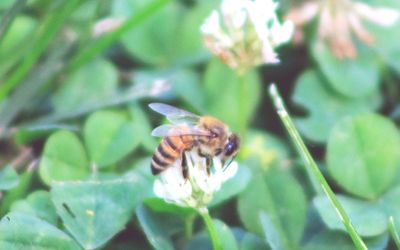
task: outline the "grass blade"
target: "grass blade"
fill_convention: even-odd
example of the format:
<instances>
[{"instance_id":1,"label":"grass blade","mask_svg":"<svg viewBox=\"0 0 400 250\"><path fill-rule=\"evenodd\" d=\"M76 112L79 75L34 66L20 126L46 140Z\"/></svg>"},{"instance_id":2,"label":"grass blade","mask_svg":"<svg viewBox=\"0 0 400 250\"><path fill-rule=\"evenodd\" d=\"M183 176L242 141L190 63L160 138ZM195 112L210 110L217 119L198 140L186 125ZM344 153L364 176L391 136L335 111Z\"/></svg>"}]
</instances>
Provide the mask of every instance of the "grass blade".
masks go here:
<instances>
[{"instance_id":1,"label":"grass blade","mask_svg":"<svg viewBox=\"0 0 400 250\"><path fill-rule=\"evenodd\" d=\"M154 0L138 13L137 13L123 23L119 28L112 32L105 35L97 40L95 40L92 44L88 45L86 49L79 53L71 60L68 72L74 71L82 66L111 45L115 41L121 37L124 33L132 29L138 25L153 13L162 7L171 0Z\"/></svg>"},{"instance_id":2,"label":"grass blade","mask_svg":"<svg viewBox=\"0 0 400 250\"><path fill-rule=\"evenodd\" d=\"M392 237L392 238L396 245L397 249L400 249L400 238L397 229L395 225L393 216L390 216L389 219L389 231Z\"/></svg>"},{"instance_id":3,"label":"grass blade","mask_svg":"<svg viewBox=\"0 0 400 250\"><path fill-rule=\"evenodd\" d=\"M344 209L337 199L334 193L323 176L304 143L300 136L291 119L285 107L282 99L277 89L275 84L271 84L269 89L269 93L273 101L278 114L282 121L300 154L305 162L307 167L314 178L317 181L335 209L340 219L345 227L353 242L357 249L368 249L365 244L361 238L357 233L354 227L351 222L349 217Z\"/></svg>"},{"instance_id":4,"label":"grass blade","mask_svg":"<svg viewBox=\"0 0 400 250\"><path fill-rule=\"evenodd\" d=\"M155 82L151 85L143 84L139 84L134 86L128 90L121 91L115 95L103 100L97 102L91 103L78 109L53 114L40 118L35 121L20 125L19 127L42 125L58 123L59 121L66 120L79 117L88 113L96 110L120 105L135 101L142 98L149 97L153 97L159 95L164 94L164 92L169 91L169 83L165 82Z\"/></svg>"},{"instance_id":5,"label":"grass blade","mask_svg":"<svg viewBox=\"0 0 400 250\"><path fill-rule=\"evenodd\" d=\"M60 44L55 52L51 54L47 60L43 63L37 66L21 84L19 85L0 109L0 131L5 131L7 127L12 121L20 112L24 108L31 103L43 86L47 85L50 80L63 70L63 66L62 61L70 46L63 47Z\"/></svg>"},{"instance_id":6,"label":"grass blade","mask_svg":"<svg viewBox=\"0 0 400 250\"><path fill-rule=\"evenodd\" d=\"M34 43L33 48L27 56L24 59L18 67L4 83L0 87L0 102L7 96L9 92L15 88L21 82L32 67L37 61L56 34L64 23L65 19L73 12L80 2L80 0L70 0L55 10L50 13L52 13L44 22L42 28L38 31L37 36L33 43Z\"/></svg>"},{"instance_id":7,"label":"grass blade","mask_svg":"<svg viewBox=\"0 0 400 250\"><path fill-rule=\"evenodd\" d=\"M1 42L5 36L10 26L14 19L21 10L25 5L27 1L28 0L17 0L11 7L3 16L0 22L0 45L1 43Z\"/></svg>"}]
</instances>

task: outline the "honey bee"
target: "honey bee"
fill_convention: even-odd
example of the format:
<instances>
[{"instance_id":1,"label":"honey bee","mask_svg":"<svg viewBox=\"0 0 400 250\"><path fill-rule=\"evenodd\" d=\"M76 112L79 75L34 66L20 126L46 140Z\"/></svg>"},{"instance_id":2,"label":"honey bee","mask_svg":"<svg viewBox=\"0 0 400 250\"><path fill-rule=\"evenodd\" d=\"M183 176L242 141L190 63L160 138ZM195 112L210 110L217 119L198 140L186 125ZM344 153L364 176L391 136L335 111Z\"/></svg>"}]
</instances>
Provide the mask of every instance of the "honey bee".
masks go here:
<instances>
[{"instance_id":1,"label":"honey bee","mask_svg":"<svg viewBox=\"0 0 400 250\"><path fill-rule=\"evenodd\" d=\"M228 127L222 121L210 116L199 116L184 110L179 109L169 105L160 103L152 103L148 106L155 111L165 116L172 124L161 125L152 131L152 136L164 137L152 157L151 166L152 175L157 175L166 169L177 160L181 159L182 175L186 180L188 176L187 160L185 152L194 149L198 149L198 154L206 159L207 173L210 174L211 161L214 156L220 156L224 164L227 159L233 159L236 155L239 149L240 141L237 135L230 132Z\"/></svg>"}]
</instances>

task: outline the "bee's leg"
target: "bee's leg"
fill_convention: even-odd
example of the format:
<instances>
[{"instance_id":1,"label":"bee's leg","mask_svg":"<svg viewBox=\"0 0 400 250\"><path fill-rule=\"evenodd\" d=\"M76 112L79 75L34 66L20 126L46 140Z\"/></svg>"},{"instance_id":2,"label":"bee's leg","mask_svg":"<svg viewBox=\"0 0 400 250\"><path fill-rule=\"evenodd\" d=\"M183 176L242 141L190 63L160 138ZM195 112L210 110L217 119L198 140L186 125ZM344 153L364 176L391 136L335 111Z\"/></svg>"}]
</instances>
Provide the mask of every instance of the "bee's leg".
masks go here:
<instances>
[{"instance_id":1,"label":"bee's leg","mask_svg":"<svg viewBox=\"0 0 400 250\"><path fill-rule=\"evenodd\" d=\"M204 157L206 161L206 170L208 175L210 175L211 164L211 160L212 160L210 156L203 154L199 148L198 152L199 156Z\"/></svg>"},{"instance_id":2,"label":"bee's leg","mask_svg":"<svg viewBox=\"0 0 400 250\"><path fill-rule=\"evenodd\" d=\"M211 157L207 156L205 157L206 161L206 170L208 175L210 175L211 161Z\"/></svg>"},{"instance_id":3,"label":"bee's leg","mask_svg":"<svg viewBox=\"0 0 400 250\"><path fill-rule=\"evenodd\" d=\"M186 153L185 151L183 152L182 153L181 166L182 170L182 174L184 179L187 180L188 176L188 169L187 162Z\"/></svg>"}]
</instances>

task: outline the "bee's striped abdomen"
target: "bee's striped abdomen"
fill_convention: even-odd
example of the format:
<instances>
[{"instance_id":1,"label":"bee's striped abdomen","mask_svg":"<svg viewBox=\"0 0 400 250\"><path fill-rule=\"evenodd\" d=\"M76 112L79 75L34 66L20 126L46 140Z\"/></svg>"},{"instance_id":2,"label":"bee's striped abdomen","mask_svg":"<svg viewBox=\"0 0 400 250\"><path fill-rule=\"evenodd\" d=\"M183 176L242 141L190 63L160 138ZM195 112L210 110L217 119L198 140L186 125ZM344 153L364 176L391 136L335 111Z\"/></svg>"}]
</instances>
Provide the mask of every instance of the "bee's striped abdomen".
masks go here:
<instances>
[{"instance_id":1,"label":"bee's striped abdomen","mask_svg":"<svg viewBox=\"0 0 400 250\"><path fill-rule=\"evenodd\" d=\"M180 137L165 137L161 142L157 149L152 158L151 166L151 170L153 175L157 175L158 174L164 170L178 159L184 149L184 145L181 140Z\"/></svg>"}]
</instances>

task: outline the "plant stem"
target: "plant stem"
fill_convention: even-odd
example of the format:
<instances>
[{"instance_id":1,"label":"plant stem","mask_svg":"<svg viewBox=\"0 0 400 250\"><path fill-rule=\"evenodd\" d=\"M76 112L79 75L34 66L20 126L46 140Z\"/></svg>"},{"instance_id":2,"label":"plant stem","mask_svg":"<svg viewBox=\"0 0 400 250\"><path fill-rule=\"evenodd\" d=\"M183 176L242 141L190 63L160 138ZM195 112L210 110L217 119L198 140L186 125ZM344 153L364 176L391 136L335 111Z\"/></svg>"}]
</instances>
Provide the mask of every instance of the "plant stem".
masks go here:
<instances>
[{"instance_id":1,"label":"plant stem","mask_svg":"<svg viewBox=\"0 0 400 250\"><path fill-rule=\"evenodd\" d=\"M396 245L397 249L400 249L400 238L397 230L395 225L393 216L390 216L389 219L389 231L392 237L392 238Z\"/></svg>"},{"instance_id":2,"label":"plant stem","mask_svg":"<svg viewBox=\"0 0 400 250\"><path fill-rule=\"evenodd\" d=\"M201 208L203 209L199 209L198 211L202 218L207 228L208 233L211 240L212 244L214 250L222 250L222 247L220 242L219 241L214 225L211 217L210 216L207 208Z\"/></svg>"},{"instance_id":3,"label":"plant stem","mask_svg":"<svg viewBox=\"0 0 400 250\"><path fill-rule=\"evenodd\" d=\"M357 233L354 227L351 222L349 217L344 209L337 199L334 193L323 176L304 143L301 138L290 117L285 107L282 99L274 83L269 87L269 93L273 101L278 114L289 133L299 152L306 164L306 167L309 169L313 176L318 182L320 186L334 207L340 219L345 227L353 242L357 249L368 249L365 244L361 238Z\"/></svg>"},{"instance_id":4,"label":"plant stem","mask_svg":"<svg viewBox=\"0 0 400 250\"><path fill-rule=\"evenodd\" d=\"M189 240L192 238L193 232L193 225L195 217L196 216L190 216L186 218L185 219L185 237L188 241Z\"/></svg>"}]
</instances>

